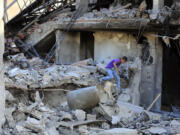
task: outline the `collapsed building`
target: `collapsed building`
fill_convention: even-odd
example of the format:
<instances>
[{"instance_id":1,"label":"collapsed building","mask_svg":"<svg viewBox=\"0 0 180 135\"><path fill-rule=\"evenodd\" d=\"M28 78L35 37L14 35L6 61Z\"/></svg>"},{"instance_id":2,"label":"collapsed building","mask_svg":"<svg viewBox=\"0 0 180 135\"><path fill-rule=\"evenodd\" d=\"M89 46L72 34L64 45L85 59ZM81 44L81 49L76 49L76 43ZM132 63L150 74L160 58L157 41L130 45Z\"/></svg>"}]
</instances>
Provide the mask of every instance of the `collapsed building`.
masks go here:
<instances>
[{"instance_id":1,"label":"collapsed building","mask_svg":"<svg viewBox=\"0 0 180 135\"><path fill-rule=\"evenodd\" d=\"M161 95L150 110L160 112L161 110L168 111L172 111L171 108L176 109L180 106L179 97L179 85L178 81L179 73L179 59L180 55L179 50L180 44L179 40L180 26L179 21L180 4L178 0L169 1L165 0L111 0L107 1L103 0L71 0L67 1L57 0L53 1L45 0L41 1L34 1L24 9L20 13L10 20L6 20L6 48L4 58L9 60L9 55L16 54L20 52L25 53L19 55L11 56L11 64L6 67L5 78L6 88L12 92L14 88L22 90L32 91L36 89L44 90L50 92L45 96L49 98L56 100L60 97L64 100L65 94L61 91L59 96L51 91L58 89L65 90L72 90L92 86L99 85L98 79L105 74L104 67L112 59L124 56L128 56L128 64L120 66L121 76L121 84L124 92L119 96L119 100L147 108L160 93ZM27 58L38 57L43 60L35 58L27 61ZM12 65L20 65L20 67L12 68ZM61 103L57 101L53 106ZM24 61L18 59L20 58L25 59ZM27 69L30 65L31 69ZM53 62L55 65L51 66ZM69 68L69 66L75 65Z\"/></svg>"}]
</instances>

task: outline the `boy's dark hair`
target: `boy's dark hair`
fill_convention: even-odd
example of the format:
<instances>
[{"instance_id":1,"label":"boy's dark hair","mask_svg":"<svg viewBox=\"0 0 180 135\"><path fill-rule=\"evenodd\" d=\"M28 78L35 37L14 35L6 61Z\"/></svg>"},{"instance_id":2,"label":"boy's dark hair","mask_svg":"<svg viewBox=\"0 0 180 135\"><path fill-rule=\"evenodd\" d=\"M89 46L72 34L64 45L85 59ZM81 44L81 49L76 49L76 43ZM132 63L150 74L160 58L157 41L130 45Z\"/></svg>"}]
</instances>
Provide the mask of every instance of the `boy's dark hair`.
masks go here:
<instances>
[{"instance_id":1,"label":"boy's dark hair","mask_svg":"<svg viewBox=\"0 0 180 135\"><path fill-rule=\"evenodd\" d=\"M125 56L123 56L122 59L126 61L127 61L127 57Z\"/></svg>"}]
</instances>

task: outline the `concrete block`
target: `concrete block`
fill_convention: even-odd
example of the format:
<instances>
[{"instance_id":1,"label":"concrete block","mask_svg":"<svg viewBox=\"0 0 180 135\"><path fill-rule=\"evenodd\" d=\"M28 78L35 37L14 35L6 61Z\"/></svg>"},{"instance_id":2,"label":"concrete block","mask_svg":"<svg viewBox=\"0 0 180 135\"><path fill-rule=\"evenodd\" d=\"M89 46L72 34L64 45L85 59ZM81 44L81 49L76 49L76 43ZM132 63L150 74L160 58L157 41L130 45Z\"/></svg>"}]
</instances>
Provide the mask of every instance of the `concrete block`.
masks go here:
<instances>
[{"instance_id":1,"label":"concrete block","mask_svg":"<svg viewBox=\"0 0 180 135\"><path fill-rule=\"evenodd\" d=\"M90 109L96 106L99 102L98 90L96 86L92 86L94 87L89 87L76 90L69 92L68 91L67 98L68 104L71 109Z\"/></svg>"},{"instance_id":2,"label":"concrete block","mask_svg":"<svg viewBox=\"0 0 180 135\"><path fill-rule=\"evenodd\" d=\"M161 134L166 134L167 133L166 129L165 129L161 127L152 127L149 129L147 130L152 134L160 135Z\"/></svg>"},{"instance_id":3,"label":"concrete block","mask_svg":"<svg viewBox=\"0 0 180 135\"><path fill-rule=\"evenodd\" d=\"M74 113L76 117L79 121L84 121L86 117L86 112L82 110L77 109L77 110L74 111Z\"/></svg>"}]
</instances>

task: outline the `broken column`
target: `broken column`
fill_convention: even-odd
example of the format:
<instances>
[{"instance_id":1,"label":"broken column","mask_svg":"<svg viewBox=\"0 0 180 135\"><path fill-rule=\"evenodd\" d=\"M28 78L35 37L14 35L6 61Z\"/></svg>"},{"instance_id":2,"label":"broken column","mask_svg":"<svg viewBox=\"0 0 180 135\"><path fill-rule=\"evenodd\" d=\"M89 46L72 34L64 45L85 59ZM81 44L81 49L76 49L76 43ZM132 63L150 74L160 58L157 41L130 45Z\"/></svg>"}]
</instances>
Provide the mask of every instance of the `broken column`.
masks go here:
<instances>
[{"instance_id":1,"label":"broken column","mask_svg":"<svg viewBox=\"0 0 180 135\"><path fill-rule=\"evenodd\" d=\"M5 96L3 76L4 76L3 67L3 60L4 44L4 24L3 20L4 8L4 1L3 1L1 2L0 3L0 127L1 129L3 122L4 124L5 119L4 119L5 103Z\"/></svg>"},{"instance_id":2,"label":"broken column","mask_svg":"<svg viewBox=\"0 0 180 135\"><path fill-rule=\"evenodd\" d=\"M89 0L76 0L76 9L80 11L81 11L80 14L80 16L87 12L88 10L88 8Z\"/></svg>"},{"instance_id":3,"label":"broken column","mask_svg":"<svg viewBox=\"0 0 180 135\"><path fill-rule=\"evenodd\" d=\"M68 104L71 109L89 109L95 107L99 102L98 90L96 86L92 86L94 87L89 87L76 90L69 92L68 91L67 98Z\"/></svg>"},{"instance_id":4,"label":"broken column","mask_svg":"<svg viewBox=\"0 0 180 135\"><path fill-rule=\"evenodd\" d=\"M164 0L153 0L153 10L157 11L157 10L161 9L164 5Z\"/></svg>"}]
</instances>

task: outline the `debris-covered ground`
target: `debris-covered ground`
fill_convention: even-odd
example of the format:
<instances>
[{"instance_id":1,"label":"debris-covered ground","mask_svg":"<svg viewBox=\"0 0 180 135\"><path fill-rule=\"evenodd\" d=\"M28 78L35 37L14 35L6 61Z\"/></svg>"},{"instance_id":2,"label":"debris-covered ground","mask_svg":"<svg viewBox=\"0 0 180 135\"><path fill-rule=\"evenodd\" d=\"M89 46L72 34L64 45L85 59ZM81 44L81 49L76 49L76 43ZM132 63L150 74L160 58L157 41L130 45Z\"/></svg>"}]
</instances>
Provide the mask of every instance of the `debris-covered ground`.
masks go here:
<instances>
[{"instance_id":1,"label":"debris-covered ground","mask_svg":"<svg viewBox=\"0 0 180 135\"><path fill-rule=\"evenodd\" d=\"M5 74L6 96L6 111L5 115L6 121L3 127L3 135L37 135L35 134L44 135L71 135L117 135L156 134L173 134L180 133L180 119L166 115L158 114L146 111L144 108L133 105L133 97L131 89L135 76L139 68L138 65L141 60L137 58L129 62L125 65L121 66L121 78L122 92L118 96L116 89L116 84L114 81L110 81L100 84L98 80L100 77L105 75L104 66L102 63L95 63L90 59L78 62L71 65L48 65L38 58L28 59L22 54L18 54L11 57L9 61L5 65ZM53 106L43 101L48 100L44 95L44 91L53 92L50 90L63 91L67 93L67 100L65 100L57 106ZM14 91L19 91L19 95ZM77 101L81 99L81 103Z\"/></svg>"}]
</instances>

